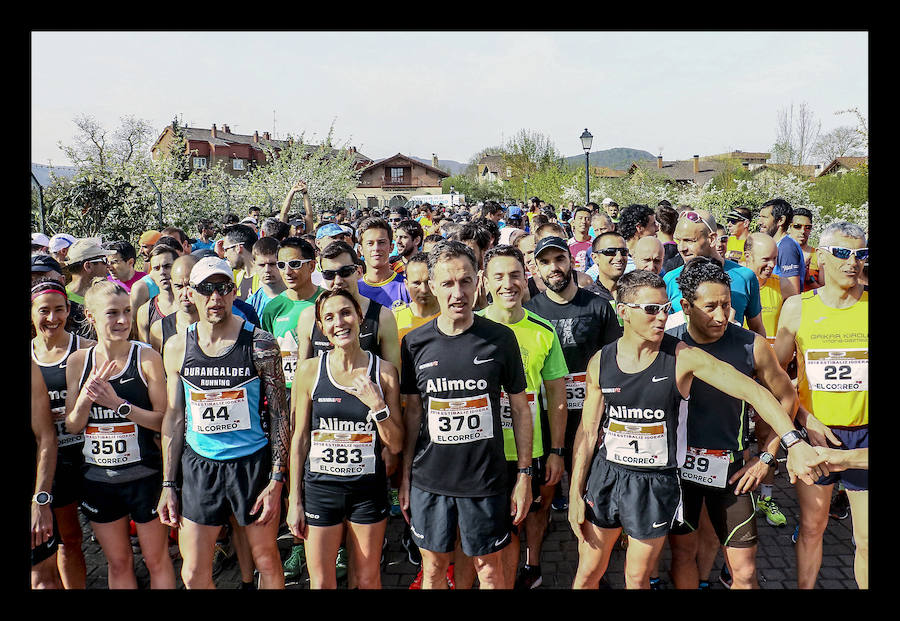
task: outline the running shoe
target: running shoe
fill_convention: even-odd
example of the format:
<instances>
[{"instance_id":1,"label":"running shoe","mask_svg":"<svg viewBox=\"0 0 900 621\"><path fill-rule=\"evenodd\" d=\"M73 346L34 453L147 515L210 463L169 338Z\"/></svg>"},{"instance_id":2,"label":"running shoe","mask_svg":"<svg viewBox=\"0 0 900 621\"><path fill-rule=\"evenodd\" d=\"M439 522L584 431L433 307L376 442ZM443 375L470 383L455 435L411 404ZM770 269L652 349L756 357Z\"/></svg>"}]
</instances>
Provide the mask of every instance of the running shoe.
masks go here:
<instances>
[{"instance_id":1,"label":"running shoe","mask_svg":"<svg viewBox=\"0 0 900 621\"><path fill-rule=\"evenodd\" d=\"M698 590L710 590L710 585L708 581L700 581L699 583Z\"/></svg>"},{"instance_id":2,"label":"running shoe","mask_svg":"<svg viewBox=\"0 0 900 621\"><path fill-rule=\"evenodd\" d=\"M846 491L840 489L831 501L829 512L830 517L839 520L843 520L850 516L850 506L848 497Z\"/></svg>"},{"instance_id":3,"label":"running shoe","mask_svg":"<svg viewBox=\"0 0 900 621\"><path fill-rule=\"evenodd\" d=\"M772 526L780 527L786 525L786 519L776 503L771 497L767 497L761 498L757 501L757 514L764 515L768 524Z\"/></svg>"},{"instance_id":4,"label":"running shoe","mask_svg":"<svg viewBox=\"0 0 900 621\"><path fill-rule=\"evenodd\" d=\"M212 571L212 577L217 577L224 569L232 567L237 559L235 552L229 540L216 542L214 552Z\"/></svg>"},{"instance_id":5,"label":"running shoe","mask_svg":"<svg viewBox=\"0 0 900 621\"><path fill-rule=\"evenodd\" d=\"M248 583L242 582L240 584L236 589L239 590L257 590L257 586L256 586L255 582L252 581Z\"/></svg>"},{"instance_id":6,"label":"running shoe","mask_svg":"<svg viewBox=\"0 0 900 621\"><path fill-rule=\"evenodd\" d=\"M605 576L603 576L599 581L598 586L598 590L612 590L612 588Z\"/></svg>"},{"instance_id":7,"label":"running shoe","mask_svg":"<svg viewBox=\"0 0 900 621\"><path fill-rule=\"evenodd\" d=\"M568 509L568 503L565 497L562 492L561 485L557 485L555 491L554 497L551 504L551 508L556 511L564 511Z\"/></svg>"},{"instance_id":8,"label":"running shoe","mask_svg":"<svg viewBox=\"0 0 900 621\"><path fill-rule=\"evenodd\" d=\"M723 563L719 578L720 583L728 589L731 589L733 580L731 575L726 564Z\"/></svg>"},{"instance_id":9,"label":"running shoe","mask_svg":"<svg viewBox=\"0 0 900 621\"><path fill-rule=\"evenodd\" d=\"M408 588L411 590L420 590L423 577L423 570L420 568L415 578ZM452 563L448 568L446 577L449 589L455 589L455 585L453 576L454 572L454 566Z\"/></svg>"},{"instance_id":10,"label":"running shoe","mask_svg":"<svg viewBox=\"0 0 900 621\"><path fill-rule=\"evenodd\" d=\"M390 515L394 517L398 517L402 515L401 508L399 502L399 490L392 488L390 491L391 506L390 509Z\"/></svg>"},{"instance_id":11,"label":"running shoe","mask_svg":"<svg viewBox=\"0 0 900 621\"><path fill-rule=\"evenodd\" d=\"M347 565L348 561L346 548L344 546L340 546L338 552L335 565L336 571L336 578L340 580L345 578L347 574Z\"/></svg>"},{"instance_id":12,"label":"running shoe","mask_svg":"<svg viewBox=\"0 0 900 621\"><path fill-rule=\"evenodd\" d=\"M540 566L523 565L519 570L515 582L514 589L519 590L527 590L539 587L542 583L542 575Z\"/></svg>"},{"instance_id":13,"label":"running shoe","mask_svg":"<svg viewBox=\"0 0 900 621\"><path fill-rule=\"evenodd\" d=\"M446 576L447 581L449 589L455 590L454 571L454 565L455 564L451 563L448 568Z\"/></svg>"},{"instance_id":14,"label":"running shoe","mask_svg":"<svg viewBox=\"0 0 900 621\"><path fill-rule=\"evenodd\" d=\"M137 536L137 533L136 524L134 520L130 520L129 523L129 535L133 537Z\"/></svg>"},{"instance_id":15,"label":"running shoe","mask_svg":"<svg viewBox=\"0 0 900 621\"><path fill-rule=\"evenodd\" d=\"M798 524L795 528L791 536L791 540L793 544L796 544L799 536L799 532L800 528Z\"/></svg>"},{"instance_id":16,"label":"running shoe","mask_svg":"<svg viewBox=\"0 0 900 621\"><path fill-rule=\"evenodd\" d=\"M285 579L293 580L299 578L306 563L304 542L293 545L290 554L283 564L283 571Z\"/></svg>"},{"instance_id":17,"label":"running shoe","mask_svg":"<svg viewBox=\"0 0 900 621\"><path fill-rule=\"evenodd\" d=\"M421 554L417 545L413 541L408 526L407 526L401 535L401 545L407 553L409 562L414 565L421 565Z\"/></svg>"},{"instance_id":18,"label":"running shoe","mask_svg":"<svg viewBox=\"0 0 900 621\"><path fill-rule=\"evenodd\" d=\"M650 581L650 590L666 590L666 582L657 576L656 578L650 578L649 583Z\"/></svg>"}]
</instances>

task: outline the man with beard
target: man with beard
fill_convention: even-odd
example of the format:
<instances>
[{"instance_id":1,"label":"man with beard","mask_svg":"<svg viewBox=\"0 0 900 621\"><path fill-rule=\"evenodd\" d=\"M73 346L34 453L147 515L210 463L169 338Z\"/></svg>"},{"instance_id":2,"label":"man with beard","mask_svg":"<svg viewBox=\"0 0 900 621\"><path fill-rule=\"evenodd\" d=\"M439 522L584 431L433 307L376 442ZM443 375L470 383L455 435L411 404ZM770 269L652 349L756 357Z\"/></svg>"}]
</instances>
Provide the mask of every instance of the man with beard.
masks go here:
<instances>
[{"instance_id":1,"label":"man with beard","mask_svg":"<svg viewBox=\"0 0 900 621\"><path fill-rule=\"evenodd\" d=\"M395 246L396 254L390 257L391 267L394 271L401 274L405 273L411 257L418 252L424 236L423 229L419 223L411 219L407 219L399 223L395 228L394 234L395 238Z\"/></svg>"},{"instance_id":2,"label":"man with beard","mask_svg":"<svg viewBox=\"0 0 900 621\"><path fill-rule=\"evenodd\" d=\"M775 270L775 274L781 276L782 292L785 299L803 291L803 284L805 280L805 262L802 248L798 242L789 235L788 231L793 219L794 212L790 204L782 198L775 198L763 204L759 214L759 230L774 238L778 247L778 260Z\"/></svg>"}]
</instances>

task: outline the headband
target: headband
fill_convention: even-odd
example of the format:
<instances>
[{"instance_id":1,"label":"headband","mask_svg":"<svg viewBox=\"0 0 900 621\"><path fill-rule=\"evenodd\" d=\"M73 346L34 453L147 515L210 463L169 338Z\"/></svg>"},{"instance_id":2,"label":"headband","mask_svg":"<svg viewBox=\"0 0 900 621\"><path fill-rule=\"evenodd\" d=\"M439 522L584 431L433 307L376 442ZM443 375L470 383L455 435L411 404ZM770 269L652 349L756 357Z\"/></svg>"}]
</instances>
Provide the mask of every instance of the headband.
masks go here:
<instances>
[{"instance_id":1,"label":"headband","mask_svg":"<svg viewBox=\"0 0 900 621\"><path fill-rule=\"evenodd\" d=\"M67 292L63 286L56 282L42 282L31 288L31 301L33 302L35 298L49 291L56 292L62 295L68 299Z\"/></svg>"}]
</instances>

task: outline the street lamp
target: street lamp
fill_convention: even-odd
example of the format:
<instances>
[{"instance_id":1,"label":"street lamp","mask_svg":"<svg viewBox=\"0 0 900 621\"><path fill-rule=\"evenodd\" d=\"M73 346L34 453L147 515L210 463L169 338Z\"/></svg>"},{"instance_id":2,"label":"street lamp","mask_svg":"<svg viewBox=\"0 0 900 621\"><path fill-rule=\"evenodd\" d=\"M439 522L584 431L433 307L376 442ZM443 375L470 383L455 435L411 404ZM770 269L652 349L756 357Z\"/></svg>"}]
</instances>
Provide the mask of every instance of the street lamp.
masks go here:
<instances>
[{"instance_id":1,"label":"street lamp","mask_svg":"<svg viewBox=\"0 0 900 621\"><path fill-rule=\"evenodd\" d=\"M590 203L589 192L589 155L593 137L586 128L580 138L582 147L585 152L586 190L585 207L589 201Z\"/></svg>"},{"instance_id":2,"label":"street lamp","mask_svg":"<svg viewBox=\"0 0 900 621\"><path fill-rule=\"evenodd\" d=\"M524 176L524 193L525 195L524 200L526 204L528 203L528 199L527 184L528 178L527 174L525 175Z\"/></svg>"}]
</instances>

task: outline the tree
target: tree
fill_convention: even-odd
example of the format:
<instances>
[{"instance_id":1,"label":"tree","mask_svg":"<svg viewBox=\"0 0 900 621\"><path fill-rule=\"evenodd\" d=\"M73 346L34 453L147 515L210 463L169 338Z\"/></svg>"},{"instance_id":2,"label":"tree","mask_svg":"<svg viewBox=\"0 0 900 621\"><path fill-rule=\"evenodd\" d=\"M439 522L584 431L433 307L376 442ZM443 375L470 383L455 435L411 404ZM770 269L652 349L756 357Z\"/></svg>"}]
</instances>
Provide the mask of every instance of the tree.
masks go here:
<instances>
[{"instance_id":1,"label":"tree","mask_svg":"<svg viewBox=\"0 0 900 621\"><path fill-rule=\"evenodd\" d=\"M562 159L551 139L538 131L520 129L504 146L502 155L505 166L510 167L513 177L534 176L536 172L550 166L560 167Z\"/></svg>"},{"instance_id":2,"label":"tree","mask_svg":"<svg viewBox=\"0 0 900 621\"><path fill-rule=\"evenodd\" d=\"M773 157L776 163L800 166L806 162L817 139L822 124L817 121L808 105L804 102L800 104L796 112L792 103L789 108L780 108L778 116L776 141L772 149Z\"/></svg>"},{"instance_id":3,"label":"tree","mask_svg":"<svg viewBox=\"0 0 900 621\"><path fill-rule=\"evenodd\" d=\"M815 145L812 154L819 162L828 163L838 157L850 157L863 155L861 148L864 142L863 137L857 129L851 126L842 126L822 135Z\"/></svg>"}]
</instances>

